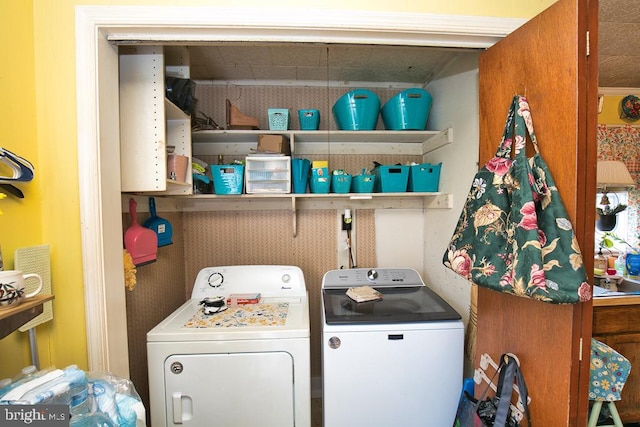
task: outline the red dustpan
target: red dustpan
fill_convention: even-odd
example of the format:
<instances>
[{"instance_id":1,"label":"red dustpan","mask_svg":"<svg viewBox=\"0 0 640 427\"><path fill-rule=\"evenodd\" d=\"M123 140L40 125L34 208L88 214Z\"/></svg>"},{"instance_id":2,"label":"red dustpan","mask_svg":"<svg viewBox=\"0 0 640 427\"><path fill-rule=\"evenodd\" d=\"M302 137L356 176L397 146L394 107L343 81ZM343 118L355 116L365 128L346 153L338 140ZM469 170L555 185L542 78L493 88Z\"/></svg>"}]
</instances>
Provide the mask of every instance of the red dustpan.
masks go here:
<instances>
[{"instance_id":1,"label":"red dustpan","mask_svg":"<svg viewBox=\"0 0 640 427\"><path fill-rule=\"evenodd\" d=\"M157 252L158 242L156 233L152 230L142 226L137 222L136 211L137 204L134 198L130 198L129 205L132 224L126 231L124 237L124 241L125 247L131 256L134 264L137 267L157 261Z\"/></svg>"}]
</instances>

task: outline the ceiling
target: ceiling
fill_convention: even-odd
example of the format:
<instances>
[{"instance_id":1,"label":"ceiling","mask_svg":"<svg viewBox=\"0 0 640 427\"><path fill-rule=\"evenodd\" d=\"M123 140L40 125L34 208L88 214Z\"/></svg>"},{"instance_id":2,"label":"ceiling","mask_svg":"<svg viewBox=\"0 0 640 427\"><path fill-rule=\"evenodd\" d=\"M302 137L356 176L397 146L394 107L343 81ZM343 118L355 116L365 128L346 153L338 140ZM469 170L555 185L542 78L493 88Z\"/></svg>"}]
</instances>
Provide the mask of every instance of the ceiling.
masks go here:
<instances>
[{"instance_id":1,"label":"ceiling","mask_svg":"<svg viewBox=\"0 0 640 427\"><path fill-rule=\"evenodd\" d=\"M466 52L461 49L395 46L295 44L249 44L228 43L215 46L190 46L190 77L195 80L235 81L242 80L264 80L287 81L291 80L349 82L389 82L426 83L437 77L455 57ZM605 88L640 88L640 72L634 70L640 59L640 2L625 0L600 0L599 25L599 86Z\"/></svg>"},{"instance_id":2,"label":"ceiling","mask_svg":"<svg viewBox=\"0 0 640 427\"><path fill-rule=\"evenodd\" d=\"M599 61L599 87L640 88L640 72L635 68L640 62L640 3L636 0L600 0L599 23L598 35L599 39L598 53Z\"/></svg>"},{"instance_id":3,"label":"ceiling","mask_svg":"<svg viewBox=\"0 0 640 427\"><path fill-rule=\"evenodd\" d=\"M465 51L460 49L432 48L401 46L344 45L304 44L300 43L276 44L246 44L230 43L216 46L191 46L189 50L191 78L195 80L285 80L358 82L396 82L423 83L431 81L440 72L457 56Z\"/></svg>"}]
</instances>

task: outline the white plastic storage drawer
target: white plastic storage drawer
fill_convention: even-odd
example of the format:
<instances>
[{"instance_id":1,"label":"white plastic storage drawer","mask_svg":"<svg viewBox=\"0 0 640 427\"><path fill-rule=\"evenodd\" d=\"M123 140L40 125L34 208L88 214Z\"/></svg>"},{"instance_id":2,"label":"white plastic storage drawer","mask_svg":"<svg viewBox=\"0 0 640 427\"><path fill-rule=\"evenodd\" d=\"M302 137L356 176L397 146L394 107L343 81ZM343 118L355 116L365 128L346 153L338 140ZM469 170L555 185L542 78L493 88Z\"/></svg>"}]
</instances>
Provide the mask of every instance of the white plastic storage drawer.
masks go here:
<instances>
[{"instance_id":1,"label":"white plastic storage drawer","mask_svg":"<svg viewBox=\"0 0 640 427\"><path fill-rule=\"evenodd\" d=\"M247 194L256 193L291 193L291 160L290 156L250 156L246 158L245 179L245 190Z\"/></svg>"}]
</instances>

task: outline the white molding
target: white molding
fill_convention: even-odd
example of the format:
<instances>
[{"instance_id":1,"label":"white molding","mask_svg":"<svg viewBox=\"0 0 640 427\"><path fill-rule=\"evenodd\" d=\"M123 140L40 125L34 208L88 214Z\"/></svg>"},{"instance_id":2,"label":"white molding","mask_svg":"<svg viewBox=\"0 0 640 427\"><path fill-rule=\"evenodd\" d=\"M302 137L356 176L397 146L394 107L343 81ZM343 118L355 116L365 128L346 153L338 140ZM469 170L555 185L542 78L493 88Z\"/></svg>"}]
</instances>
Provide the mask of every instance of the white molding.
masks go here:
<instances>
[{"instance_id":1,"label":"white molding","mask_svg":"<svg viewBox=\"0 0 640 427\"><path fill-rule=\"evenodd\" d=\"M118 77L101 75L101 71L111 69L113 58L101 58L106 41L129 42L260 41L354 43L450 47L486 49L526 21L519 19L402 13L269 8L259 9L194 7L76 6L76 64L78 157L83 269L89 370L128 370L127 336L114 328L114 319L126 311L122 294L117 294L112 303L112 289L123 284L121 254L105 253L121 245L121 231L110 228L122 220L107 217L114 214L112 195L104 189L115 184L104 182L100 174L108 168L120 170L111 157L102 155L107 148L100 145L108 126L115 124L101 122L102 118L117 116L117 111L100 111L112 105L99 100L100 84Z\"/></svg>"},{"instance_id":2,"label":"white molding","mask_svg":"<svg viewBox=\"0 0 640 427\"><path fill-rule=\"evenodd\" d=\"M91 19L105 24L108 40L113 41L163 41L167 42L180 41L192 42L199 41L279 41L392 44L476 48L487 48L523 24L527 20L518 18L497 18L489 17L388 12L343 11L285 8L252 9L248 8L111 6L79 6L78 8Z\"/></svg>"},{"instance_id":3,"label":"white molding","mask_svg":"<svg viewBox=\"0 0 640 427\"><path fill-rule=\"evenodd\" d=\"M626 96L632 94L636 94L636 95L640 93L640 88L630 88L608 87L601 87L597 90L599 94L607 96Z\"/></svg>"},{"instance_id":4,"label":"white molding","mask_svg":"<svg viewBox=\"0 0 640 427\"><path fill-rule=\"evenodd\" d=\"M81 13L76 13L76 48L77 52L76 65L78 156L80 213L82 244L83 275L85 295L85 319L87 338L88 362L90 370L105 368L108 364L106 350L108 346L107 338L105 285L103 280L104 262L102 254L103 243L101 210L101 185L97 171L100 165L99 154L100 142L98 133L97 112L97 52L95 29L95 25L88 17Z\"/></svg>"}]
</instances>

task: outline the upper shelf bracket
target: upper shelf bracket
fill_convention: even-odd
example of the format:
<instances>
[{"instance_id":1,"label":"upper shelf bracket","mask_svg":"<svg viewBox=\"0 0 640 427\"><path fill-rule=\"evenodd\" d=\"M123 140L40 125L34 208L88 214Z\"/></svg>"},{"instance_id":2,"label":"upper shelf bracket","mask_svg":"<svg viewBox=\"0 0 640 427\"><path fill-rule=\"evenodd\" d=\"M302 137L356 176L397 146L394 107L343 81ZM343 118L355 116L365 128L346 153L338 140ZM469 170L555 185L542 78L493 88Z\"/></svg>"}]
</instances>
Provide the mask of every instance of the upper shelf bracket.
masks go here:
<instances>
[{"instance_id":1,"label":"upper shelf bracket","mask_svg":"<svg viewBox=\"0 0 640 427\"><path fill-rule=\"evenodd\" d=\"M453 143L453 128L447 128L436 135L422 142L422 150L423 154L427 154L440 148Z\"/></svg>"}]
</instances>

